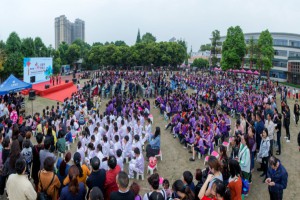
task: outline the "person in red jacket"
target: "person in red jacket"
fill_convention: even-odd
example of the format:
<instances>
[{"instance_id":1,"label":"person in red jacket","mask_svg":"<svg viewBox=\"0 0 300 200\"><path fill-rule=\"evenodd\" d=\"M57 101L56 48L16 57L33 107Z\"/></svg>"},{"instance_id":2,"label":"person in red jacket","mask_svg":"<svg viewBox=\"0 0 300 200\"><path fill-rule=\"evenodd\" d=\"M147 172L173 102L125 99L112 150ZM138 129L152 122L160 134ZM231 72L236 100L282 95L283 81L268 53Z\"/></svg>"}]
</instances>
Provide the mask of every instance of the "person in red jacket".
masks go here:
<instances>
[{"instance_id":1,"label":"person in red jacket","mask_svg":"<svg viewBox=\"0 0 300 200\"><path fill-rule=\"evenodd\" d=\"M116 178L118 174L121 170L120 166L118 164L117 166L117 161L115 157L116 156L110 156L108 160L108 163L109 169L106 173L106 177L104 187L105 193L104 198L105 196L105 200L109 200L111 192L119 191L118 190L118 186L116 182Z\"/></svg>"}]
</instances>

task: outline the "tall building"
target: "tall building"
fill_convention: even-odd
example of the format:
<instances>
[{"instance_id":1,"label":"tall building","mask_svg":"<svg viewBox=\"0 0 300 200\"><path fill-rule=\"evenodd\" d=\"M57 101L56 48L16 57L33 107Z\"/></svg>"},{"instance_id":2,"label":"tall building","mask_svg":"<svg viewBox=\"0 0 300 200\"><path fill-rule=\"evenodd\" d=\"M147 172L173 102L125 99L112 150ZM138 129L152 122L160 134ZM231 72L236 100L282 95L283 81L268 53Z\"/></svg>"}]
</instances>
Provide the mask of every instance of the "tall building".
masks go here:
<instances>
[{"instance_id":1,"label":"tall building","mask_svg":"<svg viewBox=\"0 0 300 200\"><path fill-rule=\"evenodd\" d=\"M273 63L273 67L270 71L270 78L274 80L283 81L287 81L298 84L300 83L300 34L286 33L271 32L273 40L274 56ZM246 45L248 44L250 39L253 38L254 42L257 42L259 37L260 33L245 33L244 36ZM244 68L250 68L249 59L249 55L245 56ZM221 45L225 40L227 36L221 36L220 40ZM221 54L218 54L217 57L220 61L222 56ZM267 75L264 71L261 75ZM253 65L254 69L256 67Z\"/></svg>"},{"instance_id":2,"label":"tall building","mask_svg":"<svg viewBox=\"0 0 300 200\"><path fill-rule=\"evenodd\" d=\"M85 40L85 23L83 20L77 19L76 19L74 23L70 22L65 15L58 16L60 17L55 18L55 47L56 49L59 47L60 43L65 42L68 44L70 44L77 39Z\"/></svg>"}]
</instances>

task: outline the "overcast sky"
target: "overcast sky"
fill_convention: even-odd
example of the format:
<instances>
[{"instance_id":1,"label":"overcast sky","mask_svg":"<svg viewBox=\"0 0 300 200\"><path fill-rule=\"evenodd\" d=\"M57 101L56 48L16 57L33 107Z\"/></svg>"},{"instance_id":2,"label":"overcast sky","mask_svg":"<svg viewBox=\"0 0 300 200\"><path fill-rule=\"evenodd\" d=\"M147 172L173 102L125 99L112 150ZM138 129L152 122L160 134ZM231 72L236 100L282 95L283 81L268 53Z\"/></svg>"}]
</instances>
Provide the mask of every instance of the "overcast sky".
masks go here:
<instances>
[{"instance_id":1,"label":"overcast sky","mask_svg":"<svg viewBox=\"0 0 300 200\"><path fill-rule=\"evenodd\" d=\"M300 4L300 0L191 0L0 0L0 40L6 40L8 36L12 31L16 31L21 38L40 36L46 45L52 44L54 47L54 18L64 14L71 22L78 18L85 20L85 26L86 42L90 43L120 40L124 40L129 45L134 45L139 27L142 34L150 32L156 37L158 41L166 41L173 37L185 39L188 44L188 48L193 47L193 51L197 51L201 44L208 43L212 31L216 29L220 30L221 35L226 35L226 31L229 26L233 26L240 25L244 32L258 32L267 29L272 32L281 32L300 33L300 28L299 24L300 14L299 10Z\"/></svg>"}]
</instances>

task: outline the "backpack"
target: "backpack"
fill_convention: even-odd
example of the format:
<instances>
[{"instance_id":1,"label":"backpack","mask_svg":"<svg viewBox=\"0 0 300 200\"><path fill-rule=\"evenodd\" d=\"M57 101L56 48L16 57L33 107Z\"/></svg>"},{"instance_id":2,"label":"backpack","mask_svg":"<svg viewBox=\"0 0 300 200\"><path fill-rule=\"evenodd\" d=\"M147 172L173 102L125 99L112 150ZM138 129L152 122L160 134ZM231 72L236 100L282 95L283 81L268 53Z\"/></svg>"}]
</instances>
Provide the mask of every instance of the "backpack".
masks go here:
<instances>
[{"instance_id":1,"label":"backpack","mask_svg":"<svg viewBox=\"0 0 300 200\"><path fill-rule=\"evenodd\" d=\"M40 179L40 172L39 172L38 176L41 187L41 192L38 193L38 195L37 199L40 200L52 200L52 197L51 196L47 194L47 191L53 182L55 175L55 173L53 173L53 176L51 181L47 188L47 189L44 190L42 184L41 180Z\"/></svg>"},{"instance_id":2,"label":"backpack","mask_svg":"<svg viewBox=\"0 0 300 200\"><path fill-rule=\"evenodd\" d=\"M246 179L242 178L242 194L248 194L250 187L249 181Z\"/></svg>"}]
</instances>

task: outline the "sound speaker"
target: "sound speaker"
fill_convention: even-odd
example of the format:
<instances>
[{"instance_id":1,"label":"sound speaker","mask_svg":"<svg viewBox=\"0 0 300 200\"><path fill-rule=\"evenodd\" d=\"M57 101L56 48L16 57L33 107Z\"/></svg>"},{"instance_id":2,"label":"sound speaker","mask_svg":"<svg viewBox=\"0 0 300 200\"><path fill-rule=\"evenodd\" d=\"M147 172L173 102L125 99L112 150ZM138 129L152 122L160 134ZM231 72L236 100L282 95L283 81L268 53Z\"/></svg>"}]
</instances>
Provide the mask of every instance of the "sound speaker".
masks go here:
<instances>
[{"instance_id":1,"label":"sound speaker","mask_svg":"<svg viewBox=\"0 0 300 200\"><path fill-rule=\"evenodd\" d=\"M75 78L72 79L72 80L75 85L77 83L77 79Z\"/></svg>"},{"instance_id":2,"label":"sound speaker","mask_svg":"<svg viewBox=\"0 0 300 200\"><path fill-rule=\"evenodd\" d=\"M30 79L30 83L34 83L35 81L35 76L31 76Z\"/></svg>"},{"instance_id":3,"label":"sound speaker","mask_svg":"<svg viewBox=\"0 0 300 200\"><path fill-rule=\"evenodd\" d=\"M51 87L49 86L51 85L47 84L45 85L45 89L47 89Z\"/></svg>"},{"instance_id":4,"label":"sound speaker","mask_svg":"<svg viewBox=\"0 0 300 200\"><path fill-rule=\"evenodd\" d=\"M65 83L69 83L69 80L65 80Z\"/></svg>"},{"instance_id":5,"label":"sound speaker","mask_svg":"<svg viewBox=\"0 0 300 200\"><path fill-rule=\"evenodd\" d=\"M29 100L34 100L36 96L35 91L34 90L30 90L29 93Z\"/></svg>"}]
</instances>

